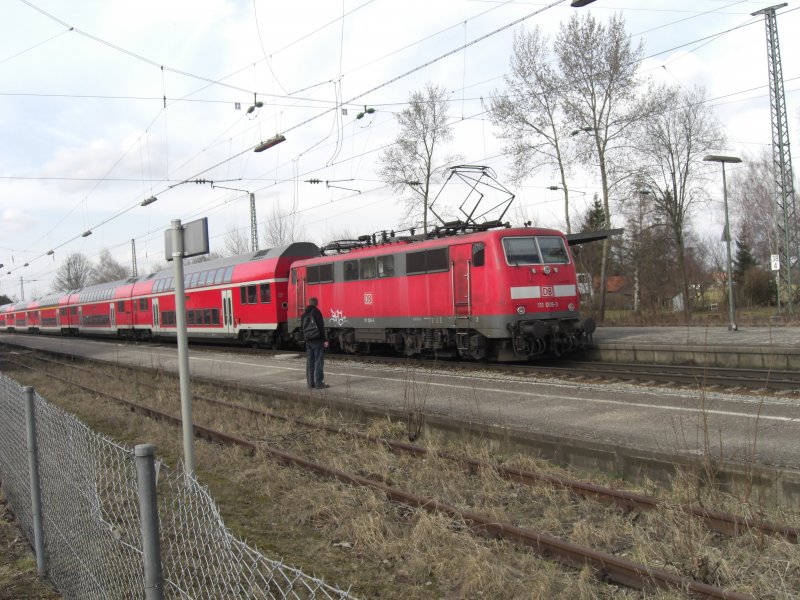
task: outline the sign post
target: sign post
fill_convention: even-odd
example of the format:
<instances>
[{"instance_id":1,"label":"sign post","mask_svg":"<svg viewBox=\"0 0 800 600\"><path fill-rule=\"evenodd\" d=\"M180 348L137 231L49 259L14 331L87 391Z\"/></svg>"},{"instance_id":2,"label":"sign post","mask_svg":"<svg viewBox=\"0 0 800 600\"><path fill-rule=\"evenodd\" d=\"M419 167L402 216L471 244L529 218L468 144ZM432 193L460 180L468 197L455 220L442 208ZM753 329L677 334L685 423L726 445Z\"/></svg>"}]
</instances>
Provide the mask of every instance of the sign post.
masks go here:
<instances>
[{"instance_id":1,"label":"sign post","mask_svg":"<svg viewBox=\"0 0 800 600\"><path fill-rule=\"evenodd\" d=\"M192 403L186 322L186 303L183 258L208 253L209 251L207 218L204 218L182 226L180 219L172 220L170 229L165 232L165 259L173 262L173 270L176 317L176 337L177 341L181 404L181 412L184 452L184 471L193 477L195 472L194 449L194 438L192 414Z\"/></svg>"},{"instance_id":2,"label":"sign post","mask_svg":"<svg viewBox=\"0 0 800 600\"><path fill-rule=\"evenodd\" d=\"M780 261L780 254L771 254L771 270L775 273L776 291L777 305L779 314L781 309L780 302L780 285L779 281Z\"/></svg>"}]
</instances>

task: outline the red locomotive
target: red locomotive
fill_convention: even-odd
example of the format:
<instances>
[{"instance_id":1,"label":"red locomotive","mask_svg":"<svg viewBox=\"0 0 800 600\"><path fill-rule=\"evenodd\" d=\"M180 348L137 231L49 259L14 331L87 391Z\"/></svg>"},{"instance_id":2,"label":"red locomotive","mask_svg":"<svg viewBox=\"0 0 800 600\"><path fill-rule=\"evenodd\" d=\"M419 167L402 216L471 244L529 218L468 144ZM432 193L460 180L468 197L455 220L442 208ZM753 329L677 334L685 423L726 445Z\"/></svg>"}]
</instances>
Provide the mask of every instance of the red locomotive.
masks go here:
<instances>
[{"instance_id":1,"label":"red locomotive","mask_svg":"<svg viewBox=\"0 0 800 600\"><path fill-rule=\"evenodd\" d=\"M289 331L296 331L308 297L317 297L326 317L329 340L345 352L367 351L374 346L388 346L408 356L423 354L454 355L472 359L521 360L545 354L560 355L582 347L595 328L593 319L579 319L579 299L574 264L566 237L556 230L533 228L503 228L421 241L395 241L353 248L345 253L297 261L292 265L289 286Z\"/></svg>"}]
</instances>

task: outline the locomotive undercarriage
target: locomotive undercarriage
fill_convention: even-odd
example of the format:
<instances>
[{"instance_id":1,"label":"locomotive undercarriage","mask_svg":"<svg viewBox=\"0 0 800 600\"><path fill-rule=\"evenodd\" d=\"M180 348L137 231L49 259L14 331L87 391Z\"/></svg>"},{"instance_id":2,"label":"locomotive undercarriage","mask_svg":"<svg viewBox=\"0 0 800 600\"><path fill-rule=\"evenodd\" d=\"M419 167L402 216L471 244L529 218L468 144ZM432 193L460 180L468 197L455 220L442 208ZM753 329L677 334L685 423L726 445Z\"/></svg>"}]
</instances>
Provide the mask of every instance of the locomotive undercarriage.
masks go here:
<instances>
[{"instance_id":1,"label":"locomotive undercarriage","mask_svg":"<svg viewBox=\"0 0 800 600\"><path fill-rule=\"evenodd\" d=\"M559 357L566 353L582 349L587 341L591 341L591 337L596 328L596 324L592 318L588 318L582 323L575 319L553 320L539 320L519 321L515 323L508 323L507 327L510 337L508 344L508 349L513 356L512 360L528 359L548 355Z\"/></svg>"}]
</instances>

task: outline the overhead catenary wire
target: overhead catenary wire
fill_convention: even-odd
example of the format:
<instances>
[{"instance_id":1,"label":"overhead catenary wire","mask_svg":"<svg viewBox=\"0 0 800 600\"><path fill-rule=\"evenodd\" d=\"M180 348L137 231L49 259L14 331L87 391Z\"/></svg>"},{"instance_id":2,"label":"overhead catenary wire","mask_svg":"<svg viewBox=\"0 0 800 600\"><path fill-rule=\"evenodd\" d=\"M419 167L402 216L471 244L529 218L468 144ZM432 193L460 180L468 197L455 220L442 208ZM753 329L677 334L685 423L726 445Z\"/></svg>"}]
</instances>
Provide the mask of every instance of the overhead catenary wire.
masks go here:
<instances>
[{"instance_id":1,"label":"overhead catenary wire","mask_svg":"<svg viewBox=\"0 0 800 600\"><path fill-rule=\"evenodd\" d=\"M241 153L237 155L235 155L232 157L230 157L230 161L231 160L239 156L240 154L241 156ZM208 170L215 168L216 164L214 167L210 167ZM734 29L738 29L738 27L737 28L733 28L733 29L727 31L732 31ZM338 104L338 106L341 106L341 104ZM458 51L457 49L456 51ZM373 89L375 89L374 87ZM295 127L297 127L296 125ZM651 54L651 56L652 56L652 55ZM647 57L646 56L646 58L647 58ZM421 68L422 68L422 67L421 66ZM209 81L210 81L210 80L209 79ZM394 80L393 79L393 81L394 81ZM157 181L157 180L156 179L156 181ZM126 212L127 212L127 211L126 210ZM107 221L106 220L106 222L107 222Z\"/></svg>"}]
</instances>

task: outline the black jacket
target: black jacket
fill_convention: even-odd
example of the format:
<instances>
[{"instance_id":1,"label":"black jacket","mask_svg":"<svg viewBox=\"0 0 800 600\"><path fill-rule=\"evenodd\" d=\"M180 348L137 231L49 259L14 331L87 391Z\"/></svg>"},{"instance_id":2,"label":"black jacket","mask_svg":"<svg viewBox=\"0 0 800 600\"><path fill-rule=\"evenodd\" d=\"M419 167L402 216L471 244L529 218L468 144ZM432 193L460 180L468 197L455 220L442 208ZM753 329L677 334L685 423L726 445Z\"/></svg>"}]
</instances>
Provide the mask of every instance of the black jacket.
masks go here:
<instances>
[{"instance_id":1,"label":"black jacket","mask_svg":"<svg viewBox=\"0 0 800 600\"><path fill-rule=\"evenodd\" d=\"M312 305L308 305L305 310L303 315L301 319L301 323L304 322L308 315L310 314L311 318L313 318L321 334L319 341L323 341L326 339L324 318L320 310L316 306Z\"/></svg>"}]
</instances>

